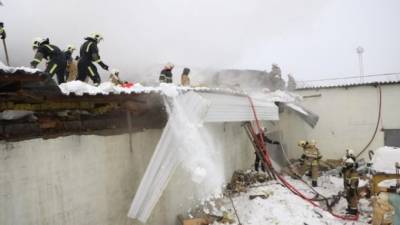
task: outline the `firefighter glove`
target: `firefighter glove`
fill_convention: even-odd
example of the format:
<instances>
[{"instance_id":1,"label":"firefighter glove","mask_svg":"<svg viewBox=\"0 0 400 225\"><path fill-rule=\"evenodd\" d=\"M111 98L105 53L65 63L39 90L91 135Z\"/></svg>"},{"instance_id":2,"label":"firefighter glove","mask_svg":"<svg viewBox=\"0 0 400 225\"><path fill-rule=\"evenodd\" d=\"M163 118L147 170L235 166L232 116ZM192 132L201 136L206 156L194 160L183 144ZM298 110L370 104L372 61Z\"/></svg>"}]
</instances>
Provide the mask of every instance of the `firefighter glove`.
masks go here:
<instances>
[{"instance_id":1,"label":"firefighter glove","mask_svg":"<svg viewBox=\"0 0 400 225\"><path fill-rule=\"evenodd\" d=\"M103 69L108 71L109 67L101 61L98 63Z\"/></svg>"}]
</instances>

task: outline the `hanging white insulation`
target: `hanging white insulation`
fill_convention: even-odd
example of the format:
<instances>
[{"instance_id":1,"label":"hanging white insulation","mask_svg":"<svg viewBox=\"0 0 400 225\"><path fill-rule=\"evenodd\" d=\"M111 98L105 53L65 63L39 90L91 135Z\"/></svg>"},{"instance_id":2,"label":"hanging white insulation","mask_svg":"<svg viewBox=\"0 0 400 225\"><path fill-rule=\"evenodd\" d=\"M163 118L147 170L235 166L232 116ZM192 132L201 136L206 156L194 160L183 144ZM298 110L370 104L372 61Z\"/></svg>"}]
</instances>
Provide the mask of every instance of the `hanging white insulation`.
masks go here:
<instances>
[{"instance_id":1,"label":"hanging white insulation","mask_svg":"<svg viewBox=\"0 0 400 225\"><path fill-rule=\"evenodd\" d=\"M136 218L144 223L147 221L153 209L161 196L176 168L184 159L192 164L199 164L201 168L213 168L213 160L206 160L199 162L191 160L194 158L200 158L194 153L199 153L213 149L212 142L213 137L208 135L202 123L205 122L219 122L248 121L254 119L248 98L244 96L220 94L187 92L174 98L166 98L166 105L169 112L169 119L155 150L137 191L133 200L128 216L132 218ZM259 119L264 120L278 120L278 109L274 104L267 101L254 100L254 104L258 113ZM206 152L207 159L212 159L210 152ZM218 171L212 169L215 173Z\"/></svg>"}]
</instances>

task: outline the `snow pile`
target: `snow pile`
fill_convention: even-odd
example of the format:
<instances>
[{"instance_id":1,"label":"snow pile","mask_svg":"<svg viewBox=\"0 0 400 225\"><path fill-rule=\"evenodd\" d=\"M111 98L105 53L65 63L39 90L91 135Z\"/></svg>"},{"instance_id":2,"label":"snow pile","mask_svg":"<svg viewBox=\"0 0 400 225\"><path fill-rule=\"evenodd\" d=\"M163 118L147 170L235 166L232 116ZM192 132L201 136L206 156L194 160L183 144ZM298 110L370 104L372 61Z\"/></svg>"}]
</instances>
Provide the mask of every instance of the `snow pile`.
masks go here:
<instances>
[{"instance_id":1,"label":"snow pile","mask_svg":"<svg viewBox=\"0 0 400 225\"><path fill-rule=\"evenodd\" d=\"M167 96L171 97L176 96L180 93L191 91L200 91L198 92L207 91L242 95L245 93L222 88L193 87L184 87L173 84L162 83L158 86L153 87L151 86L144 86L139 83L135 83L133 86L128 88L115 85L108 81L100 84L99 86L94 86L84 82L80 81L71 81L64 83L60 84L59 86L63 94L67 95L71 94L80 95L87 94L91 95L102 94L120 94L124 93L128 94L141 93L151 93L149 92L161 93Z\"/></svg>"},{"instance_id":2,"label":"snow pile","mask_svg":"<svg viewBox=\"0 0 400 225\"><path fill-rule=\"evenodd\" d=\"M3 70L4 72L11 73L15 73L17 71L21 71L21 70L26 72L29 73L33 74L41 71L39 69L35 69L26 67L11 67L7 66L0 61L0 70Z\"/></svg>"},{"instance_id":3,"label":"snow pile","mask_svg":"<svg viewBox=\"0 0 400 225\"><path fill-rule=\"evenodd\" d=\"M233 198L234 204L242 224L249 225L269 225L273 224L286 225L297 225L301 224L316 225L342 225L346 223L356 225L365 225L370 218L371 208L368 201L364 200L360 200L359 207L362 212L361 216L358 222L346 221L336 218L329 213L319 208L313 206L288 190L280 184L275 181L271 181L257 187L253 188L247 192ZM320 177L320 187L316 188L321 194L327 197L336 194L343 189L343 180L332 176ZM225 199L222 205L217 206L217 201L206 204L209 208L204 209L205 213L211 213L217 215L222 215L223 211L228 211L234 216L234 212L229 200ZM301 192L311 197L315 196L310 189L298 180L287 178L289 182L298 188ZM333 209L337 214L344 214L347 206L346 200L342 198ZM250 195L267 195L266 200L258 197L252 200L248 199ZM223 225L215 222L213 225ZM238 225L237 220L233 225Z\"/></svg>"},{"instance_id":4,"label":"snow pile","mask_svg":"<svg viewBox=\"0 0 400 225\"><path fill-rule=\"evenodd\" d=\"M116 94L127 93L125 94L138 93L142 93L159 92L163 89L162 86L158 87L145 87L138 83L133 86L134 87L126 88L114 85L110 82L106 82L102 83L98 86L94 86L84 82L76 80L77 81L72 81L60 84L59 87L62 93L66 95L72 94L79 95L87 94L91 95L102 94L109 94L111 93Z\"/></svg>"},{"instance_id":5,"label":"snow pile","mask_svg":"<svg viewBox=\"0 0 400 225\"><path fill-rule=\"evenodd\" d=\"M375 153L372 160L373 166L372 164L372 169L378 172L388 173L392 174L396 173L395 166L396 162L400 163L400 148L384 146L384 147L379 148L373 153Z\"/></svg>"}]
</instances>

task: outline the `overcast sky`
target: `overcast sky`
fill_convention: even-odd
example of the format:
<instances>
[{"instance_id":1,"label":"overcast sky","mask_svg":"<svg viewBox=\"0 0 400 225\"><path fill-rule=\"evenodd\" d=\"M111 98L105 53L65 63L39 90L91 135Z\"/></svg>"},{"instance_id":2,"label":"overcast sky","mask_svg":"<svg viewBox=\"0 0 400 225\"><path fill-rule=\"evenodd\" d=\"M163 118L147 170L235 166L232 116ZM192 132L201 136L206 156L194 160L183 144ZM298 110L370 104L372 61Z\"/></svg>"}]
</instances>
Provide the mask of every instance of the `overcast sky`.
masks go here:
<instances>
[{"instance_id":1,"label":"overcast sky","mask_svg":"<svg viewBox=\"0 0 400 225\"><path fill-rule=\"evenodd\" d=\"M92 32L103 33L104 41L99 46L102 59L113 68L119 68L121 72L132 76L170 61L178 65L196 68L226 69L233 68L268 70L273 62L281 66L283 73L292 73L297 79L306 80L358 74L358 60L355 48L360 45L364 47L365 74L400 72L400 12L400 1L395 0L222 0L62 0L2 0L4 6L0 8L0 20L6 24L10 56L13 65L28 65L33 56L31 45L34 36L49 37L52 43L64 49L67 44L81 45L84 37ZM1 47L0 59L4 61L4 55Z\"/></svg>"}]
</instances>

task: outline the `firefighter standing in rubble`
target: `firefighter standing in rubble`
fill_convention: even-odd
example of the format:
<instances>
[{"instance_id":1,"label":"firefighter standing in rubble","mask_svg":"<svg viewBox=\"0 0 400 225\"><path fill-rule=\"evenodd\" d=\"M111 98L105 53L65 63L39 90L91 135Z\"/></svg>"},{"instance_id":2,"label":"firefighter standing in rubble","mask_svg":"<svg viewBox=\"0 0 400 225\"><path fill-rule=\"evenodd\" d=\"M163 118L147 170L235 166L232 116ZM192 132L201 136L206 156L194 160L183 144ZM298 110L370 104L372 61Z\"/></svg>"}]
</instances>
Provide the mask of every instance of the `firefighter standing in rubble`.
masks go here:
<instances>
[{"instance_id":1,"label":"firefighter standing in rubble","mask_svg":"<svg viewBox=\"0 0 400 225\"><path fill-rule=\"evenodd\" d=\"M0 39L5 39L6 37L6 33L4 27L4 23L2 22L0 22Z\"/></svg>"},{"instance_id":2,"label":"firefighter standing in rubble","mask_svg":"<svg viewBox=\"0 0 400 225\"><path fill-rule=\"evenodd\" d=\"M172 71L174 67L175 66L171 63L167 63L164 67L162 71L160 73L159 82L162 83L172 83L173 79L172 78L173 76Z\"/></svg>"},{"instance_id":3,"label":"firefighter standing in rubble","mask_svg":"<svg viewBox=\"0 0 400 225\"><path fill-rule=\"evenodd\" d=\"M346 199L348 203L348 206L346 210L347 210L348 214L355 215L358 213L358 202L359 198L358 193L359 175L357 171L356 164L356 163L352 157L350 157L345 160L344 165L342 169L342 172L344 180L344 190L346 194Z\"/></svg>"},{"instance_id":4,"label":"firefighter standing in rubble","mask_svg":"<svg viewBox=\"0 0 400 225\"><path fill-rule=\"evenodd\" d=\"M100 34L94 33L84 39L86 40L82 45L80 49L80 57L78 63L78 73L77 80L85 81L88 75L95 85L99 85L101 83L101 79L97 70L97 67L92 63L94 62L100 65L103 69L108 71L108 67L100 58L98 47L99 42L104 39Z\"/></svg>"},{"instance_id":5,"label":"firefighter standing in rubble","mask_svg":"<svg viewBox=\"0 0 400 225\"><path fill-rule=\"evenodd\" d=\"M50 44L48 37L47 39L40 38L36 38L33 42L33 48L36 52L33 61L29 64L31 64L32 68L36 68L43 59L47 59L47 66L45 72L49 73L52 76L57 75L58 85L66 81L64 79L67 62L63 53L57 46Z\"/></svg>"},{"instance_id":6,"label":"firefighter standing in rubble","mask_svg":"<svg viewBox=\"0 0 400 225\"><path fill-rule=\"evenodd\" d=\"M264 173L265 171L265 169L264 164L262 158L261 159L259 155L256 151L255 165L254 163L255 169L255 171L259 172L259 168L261 164L261 169ZM262 128L263 133L262 134L263 139L264 143L274 144L275 145L280 145L280 142L276 141L274 141L270 139L266 136L266 129L264 128ZM259 136L258 134L257 136ZM262 155L260 156L262 157Z\"/></svg>"},{"instance_id":7,"label":"firefighter standing in rubble","mask_svg":"<svg viewBox=\"0 0 400 225\"><path fill-rule=\"evenodd\" d=\"M299 141L298 146L302 148L304 152L303 153L300 160L301 164L301 170L299 175L302 176L308 171L308 172L311 176L312 182L312 186L315 187L317 186L317 182L319 175L319 161L322 157L320 154L319 150L316 146L316 145L315 141L307 142L309 141Z\"/></svg>"}]
</instances>

